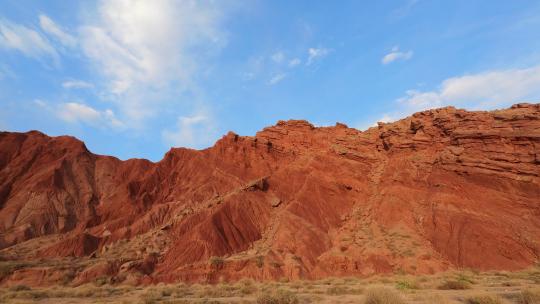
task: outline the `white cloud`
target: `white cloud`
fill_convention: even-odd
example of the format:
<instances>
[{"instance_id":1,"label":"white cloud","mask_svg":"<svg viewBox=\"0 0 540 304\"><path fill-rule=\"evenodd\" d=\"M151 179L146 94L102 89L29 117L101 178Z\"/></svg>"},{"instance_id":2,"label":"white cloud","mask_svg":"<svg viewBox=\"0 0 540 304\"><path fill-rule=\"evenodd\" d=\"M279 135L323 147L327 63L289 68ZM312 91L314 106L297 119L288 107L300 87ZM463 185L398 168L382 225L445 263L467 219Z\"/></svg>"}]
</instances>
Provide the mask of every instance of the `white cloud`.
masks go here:
<instances>
[{"instance_id":1,"label":"white cloud","mask_svg":"<svg viewBox=\"0 0 540 304\"><path fill-rule=\"evenodd\" d=\"M390 122L403 118L418 111L446 106L454 106L466 108L472 110L483 110L504 107L521 102L540 102L540 65L527 68L488 71L462 76L452 77L442 81L437 89L429 91L422 91L415 89L406 91L406 95L398 99L393 111L384 115L376 121ZM358 129L366 129L377 124L372 119L358 124Z\"/></svg>"},{"instance_id":2,"label":"white cloud","mask_svg":"<svg viewBox=\"0 0 540 304\"><path fill-rule=\"evenodd\" d=\"M274 85L278 83L283 80L286 76L286 74L284 73L278 73L271 78L268 83L270 85Z\"/></svg>"},{"instance_id":3,"label":"white cloud","mask_svg":"<svg viewBox=\"0 0 540 304\"><path fill-rule=\"evenodd\" d=\"M283 52L280 51L273 54L272 53L271 59L276 63L282 63L285 58L285 56Z\"/></svg>"},{"instance_id":4,"label":"white cloud","mask_svg":"<svg viewBox=\"0 0 540 304\"><path fill-rule=\"evenodd\" d=\"M82 50L104 77L104 82L109 84L109 92L120 108L131 120L145 119L150 113L155 112L160 100L177 97L182 90L198 89L195 83L195 75L202 69L200 65L204 64L209 55L223 47L226 36L221 31L222 10L215 1L131 0L99 1L97 19L80 29Z\"/></svg>"},{"instance_id":5,"label":"white cloud","mask_svg":"<svg viewBox=\"0 0 540 304\"><path fill-rule=\"evenodd\" d=\"M291 59L288 64L290 68L291 67L294 67L300 64L301 64L301 60L298 58L293 58L295 59Z\"/></svg>"},{"instance_id":6,"label":"white cloud","mask_svg":"<svg viewBox=\"0 0 540 304\"><path fill-rule=\"evenodd\" d=\"M443 81L438 89L433 91L426 91L410 90L406 92L406 96L399 99L399 102L415 109L421 109L437 107L448 105L463 105L473 108L483 108L504 105L509 105L516 102L538 100L540 99L540 65L531 68L490 71L457 77L450 78Z\"/></svg>"},{"instance_id":7,"label":"white cloud","mask_svg":"<svg viewBox=\"0 0 540 304\"><path fill-rule=\"evenodd\" d=\"M309 48L308 51L308 58L306 64L308 66L315 62L315 61L323 58L328 55L330 51L329 49L321 48Z\"/></svg>"},{"instance_id":8,"label":"white cloud","mask_svg":"<svg viewBox=\"0 0 540 304\"><path fill-rule=\"evenodd\" d=\"M58 40L62 44L69 47L75 47L77 43L76 38L71 35L67 33L52 20L48 16L41 14L39 17L40 25L43 31Z\"/></svg>"},{"instance_id":9,"label":"white cloud","mask_svg":"<svg viewBox=\"0 0 540 304\"><path fill-rule=\"evenodd\" d=\"M179 147L185 147L200 148L212 144L212 141L216 134L214 121L209 114L205 112L201 112L190 116L179 116L175 127L172 131L167 129L162 131L162 137L165 143L168 145Z\"/></svg>"},{"instance_id":10,"label":"white cloud","mask_svg":"<svg viewBox=\"0 0 540 304\"><path fill-rule=\"evenodd\" d=\"M101 113L94 109L86 105L78 103L71 102L67 103L61 104L58 114L60 118L67 122L75 122L82 121L86 122L91 123L97 122L101 117Z\"/></svg>"},{"instance_id":11,"label":"white cloud","mask_svg":"<svg viewBox=\"0 0 540 304\"><path fill-rule=\"evenodd\" d=\"M377 120L371 119L365 120L357 124L357 129L363 130L375 126L377 121L384 122L391 122L405 117L419 111L446 106L453 106L466 108L472 110L482 110L506 107L519 102L540 102L540 65L527 68L486 71L478 73L448 78L440 83L437 89L429 91L422 91L415 89L406 91L406 95L398 99L393 111L385 114Z\"/></svg>"},{"instance_id":12,"label":"white cloud","mask_svg":"<svg viewBox=\"0 0 540 304\"><path fill-rule=\"evenodd\" d=\"M389 123L397 120L394 116L387 113L385 113L378 119L374 120L372 119L366 120L358 124L357 124L355 128L359 130L366 130L372 127L376 127L378 124L378 122Z\"/></svg>"},{"instance_id":13,"label":"white cloud","mask_svg":"<svg viewBox=\"0 0 540 304\"><path fill-rule=\"evenodd\" d=\"M95 86L93 84L85 81L79 80L69 80L62 83L62 86L67 89L87 89L92 88Z\"/></svg>"},{"instance_id":14,"label":"white cloud","mask_svg":"<svg viewBox=\"0 0 540 304\"><path fill-rule=\"evenodd\" d=\"M403 52L399 50L399 47L395 46L396 47L392 48L391 52L387 54L382 58L381 62L386 65L397 60L403 60L405 61L411 59L413 55L413 51L411 51Z\"/></svg>"},{"instance_id":15,"label":"white cloud","mask_svg":"<svg viewBox=\"0 0 540 304\"><path fill-rule=\"evenodd\" d=\"M387 123L395 121L396 119L388 114L384 114L379 120L376 121L379 122ZM377 125L376 123L375 125Z\"/></svg>"},{"instance_id":16,"label":"white cloud","mask_svg":"<svg viewBox=\"0 0 540 304\"><path fill-rule=\"evenodd\" d=\"M114 112L109 109L103 111L99 111L85 104L72 102L58 104L56 110L56 115L63 120L69 123L83 123L95 126L105 126L116 128L122 128L123 124L115 116ZM36 100L35 103L40 106L47 106L42 100Z\"/></svg>"},{"instance_id":17,"label":"white cloud","mask_svg":"<svg viewBox=\"0 0 540 304\"><path fill-rule=\"evenodd\" d=\"M33 102L40 107L44 107L43 108L47 107L47 103L44 101L39 99L35 99Z\"/></svg>"},{"instance_id":18,"label":"white cloud","mask_svg":"<svg viewBox=\"0 0 540 304\"><path fill-rule=\"evenodd\" d=\"M49 57L53 59L55 64L57 64L59 59L58 53L48 40L36 31L25 26L13 23L4 19L0 19L0 48L11 49L18 50L27 56L35 59L39 59L45 57Z\"/></svg>"}]
</instances>

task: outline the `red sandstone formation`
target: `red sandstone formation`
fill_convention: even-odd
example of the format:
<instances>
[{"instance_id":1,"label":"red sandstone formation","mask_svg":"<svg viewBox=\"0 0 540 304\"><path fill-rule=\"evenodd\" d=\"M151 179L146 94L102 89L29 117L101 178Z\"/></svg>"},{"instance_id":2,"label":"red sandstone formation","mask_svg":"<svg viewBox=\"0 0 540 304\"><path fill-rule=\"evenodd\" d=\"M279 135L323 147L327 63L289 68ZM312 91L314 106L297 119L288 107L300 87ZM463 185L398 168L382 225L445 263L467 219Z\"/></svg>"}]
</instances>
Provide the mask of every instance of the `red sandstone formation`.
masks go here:
<instances>
[{"instance_id":1,"label":"red sandstone formation","mask_svg":"<svg viewBox=\"0 0 540 304\"><path fill-rule=\"evenodd\" d=\"M400 272L420 274L460 268L517 270L538 262L540 254L540 104L518 104L509 109L489 112L470 112L449 107L417 113L410 117L361 132L343 125L317 128L304 120L281 121L249 138L229 133L210 148L200 151L182 148L173 148L157 163L136 159L121 161L115 158L91 154L83 143L72 137L50 137L35 131L24 133L0 132L0 257L4 262L39 261L4 273L0 284L9 285L23 282L32 285L57 284L68 272L75 285L106 275L113 282L147 283L182 280L211 282L249 277L257 279L306 278Z\"/></svg>"}]
</instances>

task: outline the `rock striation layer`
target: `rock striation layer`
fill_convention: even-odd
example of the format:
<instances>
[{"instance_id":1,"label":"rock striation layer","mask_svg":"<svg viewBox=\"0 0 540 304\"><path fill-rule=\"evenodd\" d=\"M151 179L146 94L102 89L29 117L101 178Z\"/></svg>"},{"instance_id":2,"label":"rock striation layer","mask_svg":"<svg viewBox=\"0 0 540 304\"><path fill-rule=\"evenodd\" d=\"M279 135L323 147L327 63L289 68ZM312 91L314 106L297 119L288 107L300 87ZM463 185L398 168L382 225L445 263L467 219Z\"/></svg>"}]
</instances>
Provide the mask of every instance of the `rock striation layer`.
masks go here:
<instances>
[{"instance_id":1,"label":"rock striation layer","mask_svg":"<svg viewBox=\"0 0 540 304\"><path fill-rule=\"evenodd\" d=\"M421 112L393 123L384 123L363 132L339 123L332 127L315 127L307 121L297 120L281 121L251 137L228 133L212 147L201 151L174 147L158 163L137 159L121 161L113 157L92 154L81 141L69 136L50 137L36 131L25 133L0 132L0 260L4 263L27 262L0 274L0 284L49 285L64 280L79 284L106 276L112 282L148 283L177 281L212 282L250 277L258 280L315 278L400 272L423 274L459 268L514 270L528 267L540 259L540 104L517 104L508 109L488 112L471 112L450 107Z\"/></svg>"}]
</instances>

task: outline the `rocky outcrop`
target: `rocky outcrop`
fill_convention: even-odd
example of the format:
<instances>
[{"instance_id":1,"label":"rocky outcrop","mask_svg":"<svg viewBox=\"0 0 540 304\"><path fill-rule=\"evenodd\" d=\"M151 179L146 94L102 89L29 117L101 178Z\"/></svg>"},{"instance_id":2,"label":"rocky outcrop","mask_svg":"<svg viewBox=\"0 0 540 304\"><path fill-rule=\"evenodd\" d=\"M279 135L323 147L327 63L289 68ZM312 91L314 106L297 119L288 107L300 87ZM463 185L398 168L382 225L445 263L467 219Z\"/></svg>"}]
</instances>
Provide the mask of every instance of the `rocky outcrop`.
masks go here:
<instances>
[{"instance_id":1,"label":"rocky outcrop","mask_svg":"<svg viewBox=\"0 0 540 304\"><path fill-rule=\"evenodd\" d=\"M94 155L77 139L70 137L50 137L35 131L24 133L0 132L0 257L5 260L71 259L67 265L78 265L72 274L78 284L105 275L119 281L146 283L177 280L210 282L251 277L257 279L306 278L400 272L419 274L463 267L478 269L522 269L538 261L540 254L540 104L517 104L508 109L488 112L471 112L450 107L421 112L393 123L383 123L362 133L338 122L334 127L316 127L303 120L280 121L250 137L229 133L210 148L199 151L174 147L157 163L136 159L121 161L112 157ZM0 282L21 281L23 273L43 273L33 269L19 269ZM42 277L28 282L47 284Z\"/></svg>"}]
</instances>

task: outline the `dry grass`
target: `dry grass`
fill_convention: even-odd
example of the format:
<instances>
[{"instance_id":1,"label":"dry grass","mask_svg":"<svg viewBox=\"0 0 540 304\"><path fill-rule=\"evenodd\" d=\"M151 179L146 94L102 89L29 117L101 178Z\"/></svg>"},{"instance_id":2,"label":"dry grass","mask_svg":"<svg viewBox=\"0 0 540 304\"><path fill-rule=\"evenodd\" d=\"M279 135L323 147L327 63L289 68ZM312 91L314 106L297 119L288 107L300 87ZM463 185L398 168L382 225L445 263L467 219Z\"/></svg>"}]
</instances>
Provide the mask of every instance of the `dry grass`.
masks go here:
<instances>
[{"instance_id":1,"label":"dry grass","mask_svg":"<svg viewBox=\"0 0 540 304\"><path fill-rule=\"evenodd\" d=\"M437 287L442 290L463 290L472 288L470 283L466 281L456 280L447 280Z\"/></svg>"},{"instance_id":2,"label":"dry grass","mask_svg":"<svg viewBox=\"0 0 540 304\"><path fill-rule=\"evenodd\" d=\"M423 303L430 304L435 304L433 303L440 304L448 304L452 303L449 299L441 295L437 294L430 294L420 298L419 301L422 301Z\"/></svg>"},{"instance_id":3,"label":"dry grass","mask_svg":"<svg viewBox=\"0 0 540 304\"><path fill-rule=\"evenodd\" d=\"M257 297L256 302L258 304L298 304L299 302L297 295L289 291L285 290L278 290L277 292L273 293L265 293L261 294Z\"/></svg>"},{"instance_id":4,"label":"dry grass","mask_svg":"<svg viewBox=\"0 0 540 304\"><path fill-rule=\"evenodd\" d=\"M484 294L485 295L477 295L470 297L467 298L466 301L467 304L502 304L504 303L502 299L501 298L497 296Z\"/></svg>"},{"instance_id":5,"label":"dry grass","mask_svg":"<svg viewBox=\"0 0 540 304\"><path fill-rule=\"evenodd\" d=\"M292 281L257 282L250 279L245 279L232 283L222 283L214 285L198 284L159 284L151 286L130 287L119 285L109 285L109 279L103 278L103 285L91 283L77 287L58 286L53 288L35 288L24 285L15 285L9 288L0 288L0 303L30 303L39 302L44 304L85 303L126 303L151 304L212 303L258 303L265 304L310 303L352 303L375 304L427 303L448 304L494 304L505 303L528 304L540 304L540 287L531 279L538 275L537 269L519 272L478 273L466 272L450 272L437 275L417 277L411 276L395 276L363 278L331 278L315 281L300 280Z\"/></svg>"},{"instance_id":6,"label":"dry grass","mask_svg":"<svg viewBox=\"0 0 540 304\"><path fill-rule=\"evenodd\" d=\"M540 289L536 289L532 290L528 289L520 292L517 302L520 304L540 304Z\"/></svg>"},{"instance_id":7,"label":"dry grass","mask_svg":"<svg viewBox=\"0 0 540 304\"><path fill-rule=\"evenodd\" d=\"M392 290L387 288L374 288L366 290L366 295L365 304L403 304L405 303L401 296Z\"/></svg>"},{"instance_id":8,"label":"dry grass","mask_svg":"<svg viewBox=\"0 0 540 304\"><path fill-rule=\"evenodd\" d=\"M346 286L340 285L336 286L327 287L326 294L335 296L336 295L355 295L362 294L363 290L360 288L350 288Z\"/></svg>"}]
</instances>

